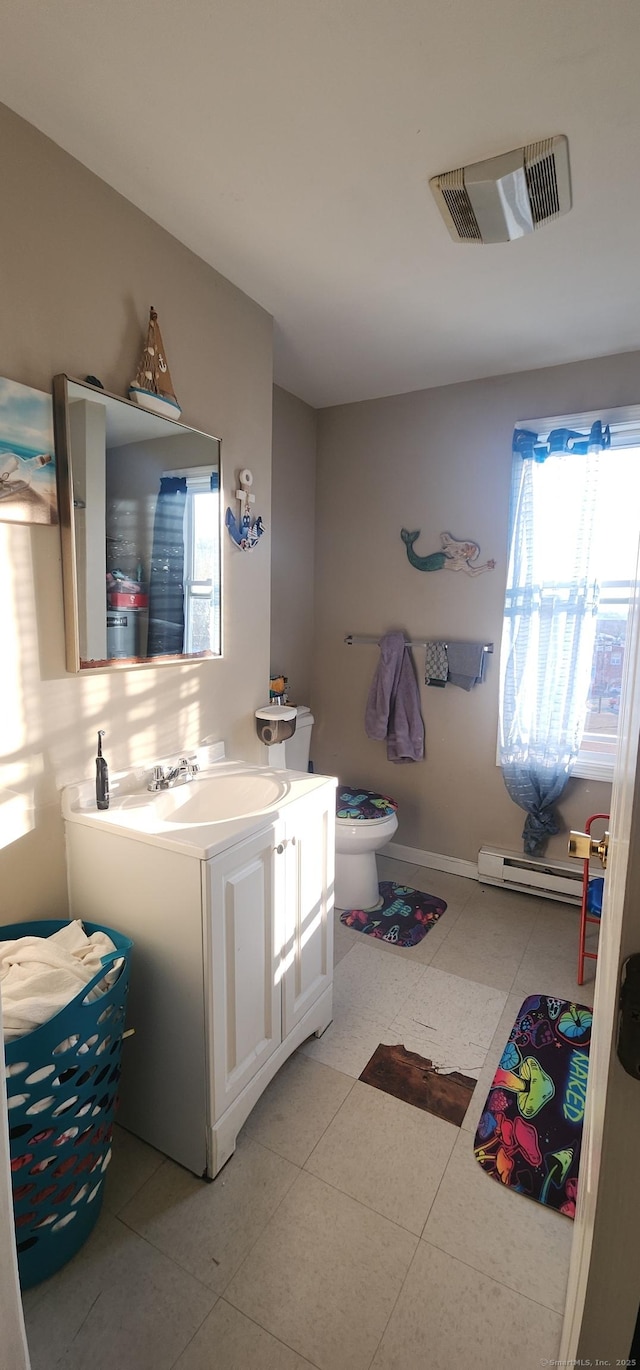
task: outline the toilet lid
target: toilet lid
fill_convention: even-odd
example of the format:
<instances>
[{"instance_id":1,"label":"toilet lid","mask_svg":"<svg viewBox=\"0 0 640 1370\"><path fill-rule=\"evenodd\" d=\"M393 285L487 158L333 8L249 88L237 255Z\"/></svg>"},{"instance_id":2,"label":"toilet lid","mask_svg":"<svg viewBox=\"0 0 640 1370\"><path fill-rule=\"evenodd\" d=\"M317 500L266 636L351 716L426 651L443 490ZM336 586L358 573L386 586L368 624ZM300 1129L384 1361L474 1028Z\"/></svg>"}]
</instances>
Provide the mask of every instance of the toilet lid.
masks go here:
<instances>
[{"instance_id":1,"label":"toilet lid","mask_svg":"<svg viewBox=\"0 0 640 1370\"><path fill-rule=\"evenodd\" d=\"M397 803L394 799L375 792L364 791L355 787L342 787L337 790L336 803L336 815L338 820L342 819L349 822L379 820L389 816L397 810Z\"/></svg>"}]
</instances>

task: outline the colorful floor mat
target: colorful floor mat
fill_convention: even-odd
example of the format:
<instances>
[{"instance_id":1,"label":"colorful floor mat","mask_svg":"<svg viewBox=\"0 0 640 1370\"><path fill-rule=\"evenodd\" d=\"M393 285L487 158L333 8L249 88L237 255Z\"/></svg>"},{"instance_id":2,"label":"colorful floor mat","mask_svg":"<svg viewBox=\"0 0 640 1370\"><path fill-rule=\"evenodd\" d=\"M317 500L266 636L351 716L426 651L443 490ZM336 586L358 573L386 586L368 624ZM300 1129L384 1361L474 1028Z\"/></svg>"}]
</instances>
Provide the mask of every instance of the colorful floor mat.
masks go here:
<instances>
[{"instance_id":1,"label":"colorful floor mat","mask_svg":"<svg viewBox=\"0 0 640 1370\"><path fill-rule=\"evenodd\" d=\"M359 1076L360 1080L407 1103L433 1114L459 1127L463 1121L477 1080L458 1071L440 1071L431 1060L406 1049L403 1044L391 1045L380 1044Z\"/></svg>"},{"instance_id":2,"label":"colorful floor mat","mask_svg":"<svg viewBox=\"0 0 640 1370\"><path fill-rule=\"evenodd\" d=\"M354 929L402 947L411 947L418 944L447 908L445 901L429 894L388 881L381 881L379 887L383 902L379 909L367 911L358 909L346 910L341 914L341 922Z\"/></svg>"},{"instance_id":3,"label":"colorful floor mat","mask_svg":"<svg viewBox=\"0 0 640 1370\"><path fill-rule=\"evenodd\" d=\"M591 1008L546 995L534 995L524 1000L495 1075L476 1134L474 1146L477 1159L490 1176L511 1189L574 1218L576 1206L580 1153L588 1073L592 1017Z\"/></svg>"}]
</instances>

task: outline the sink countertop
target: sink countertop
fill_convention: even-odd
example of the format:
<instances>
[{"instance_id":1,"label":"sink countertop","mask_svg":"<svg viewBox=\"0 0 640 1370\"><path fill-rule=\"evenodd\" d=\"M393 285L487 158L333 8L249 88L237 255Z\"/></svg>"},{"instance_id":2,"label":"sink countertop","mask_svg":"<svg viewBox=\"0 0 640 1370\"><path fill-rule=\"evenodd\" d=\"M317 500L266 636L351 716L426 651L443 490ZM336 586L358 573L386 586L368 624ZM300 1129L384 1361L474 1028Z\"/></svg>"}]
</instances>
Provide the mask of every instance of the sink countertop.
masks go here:
<instances>
[{"instance_id":1,"label":"sink countertop","mask_svg":"<svg viewBox=\"0 0 640 1370\"><path fill-rule=\"evenodd\" d=\"M62 792L62 810L64 819L202 859L207 859L268 826L278 817L285 814L290 804L318 790L329 781L336 787L338 782L334 777L269 768L241 761L215 760L221 751L211 748L208 754L209 764L200 763L202 768L194 779L182 785L152 793L145 789L151 770L143 768L113 775L111 779L110 808L102 811L96 809L94 779L65 787ZM211 807L214 817L209 819L206 786L211 788ZM221 813L228 805L229 815ZM255 789L255 808L252 793Z\"/></svg>"}]
</instances>

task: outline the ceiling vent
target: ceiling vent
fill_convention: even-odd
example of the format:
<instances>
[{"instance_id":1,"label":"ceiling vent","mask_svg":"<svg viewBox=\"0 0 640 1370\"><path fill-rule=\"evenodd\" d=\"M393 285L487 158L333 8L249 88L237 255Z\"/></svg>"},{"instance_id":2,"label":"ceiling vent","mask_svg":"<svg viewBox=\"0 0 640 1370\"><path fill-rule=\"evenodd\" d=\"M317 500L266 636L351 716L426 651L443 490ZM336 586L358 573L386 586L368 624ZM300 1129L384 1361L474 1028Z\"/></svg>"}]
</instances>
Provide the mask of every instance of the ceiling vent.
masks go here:
<instances>
[{"instance_id":1,"label":"ceiling vent","mask_svg":"<svg viewBox=\"0 0 640 1370\"><path fill-rule=\"evenodd\" d=\"M456 242L498 243L510 241L531 232L568 211L572 205L567 138L563 135L558 135L501 155L433 177L429 183L451 236Z\"/></svg>"}]
</instances>

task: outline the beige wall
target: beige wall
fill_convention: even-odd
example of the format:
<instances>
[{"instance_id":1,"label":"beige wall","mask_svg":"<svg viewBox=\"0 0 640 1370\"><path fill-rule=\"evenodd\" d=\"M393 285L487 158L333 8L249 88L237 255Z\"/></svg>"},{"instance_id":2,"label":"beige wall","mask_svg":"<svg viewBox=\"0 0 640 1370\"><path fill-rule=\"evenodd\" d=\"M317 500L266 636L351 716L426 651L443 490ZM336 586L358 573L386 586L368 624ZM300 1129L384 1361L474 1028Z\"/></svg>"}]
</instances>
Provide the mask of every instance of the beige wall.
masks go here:
<instances>
[{"instance_id":1,"label":"beige wall","mask_svg":"<svg viewBox=\"0 0 640 1370\"><path fill-rule=\"evenodd\" d=\"M106 753L113 769L155 754L193 746L205 736L224 737L233 755L261 756L252 723L253 709L266 698L270 665L286 670L296 698L311 701L317 716L313 750L317 767L394 792L401 804L400 842L473 860L482 841L517 847L523 818L505 793L495 759L498 657L493 656L486 685L470 694L422 689L428 761L398 768L387 763L383 746L364 739L363 708L376 657L375 649L343 647L345 631L378 633L396 624L414 636L485 637L499 643L505 572L511 429L517 419L637 402L640 358L633 354L321 411L276 388L274 394L274 507L271 513L272 326L266 313L115 192L11 112L0 106L0 163L6 212L2 219L3 298L0 313L0 374L48 390L54 373L97 374L114 393L126 393L150 302L158 308L185 421L222 438L225 503L233 496L238 469L249 464L268 532L251 555L239 553L224 539L224 659L211 663L71 677L65 671L58 529L0 524L0 919L66 912L64 856L58 792L62 782L92 773L96 729L107 728ZM405 524L422 528L419 550L436 548L441 529L475 537L499 565L480 579L418 573L409 564L398 531ZM608 786L574 781L561 808L569 825L608 803ZM316 418L319 429L315 648L311 657ZM269 561L273 543L274 630L269 637Z\"/></svg>"},{"instance_id":2,"label":"beige wall","mask_svg":"<svg viewBox=\"0 0 640 1370\"><path fill-rule=\"evenodd\" d=\"M272 548L271 589L272 618L271 629L271 664L273 672L282 672L289 677L291 699L297 703L310 703L313 634L314 568L314 530L316 463L316 410L276 385L273 398Z\"/></svg>"},{"instance_id":3,"label":"beige wall","mask_svg":"<svg viewBox=\"0 0 640 1370\"><path fill-rule=\"evenodd\" d=\"M184 421L222 438L223 477L227 504L241 467L252 467L258 510L270 526L272 323L269 315L95 176L7 109L0 106L0 180L4 210L1 223L2 298L0 312L0 374L47 391L55 372L98 375L107 389L124 395L137 361L150 303L157 307ZM192 747L206 735L226 739L232 754L260 757L251 714L267 695L269 668L269 531L251 555L238 553L224 536L224 659L196 664L72 677L65 673L59 529L0 524L0 918L4 920L66 913L64 854L58 790L63 782L92 774L96 728L106 728L105 751L112 769L158 754Z\"/></svg>"},{"instance_id":4,"label":"beige wall","mask_svg":"<svg viewBox=\"0 0 640 1370\"><path fill-rule=\"evenodd\" d=\"M400 802L398 843L473 861L483 842L519 849L524 814L510 801L495 763L501 623L505 589L512 429L517 420L637 403L640 396L640 354L636 353L322 410L319 415L314 682L311 700L316 721L312 752L317 768L393 794ZM451 686L443 690L421 687L426 736L426 762L397 766L387 761L384 744L367 741L363 726L365 701L378 656L376 647L345 647L346 632L379 634L396 626L415 638L482 639L496 643L485 684L468 693ZM438 551L441 530L479 541L483 559L495 557L497 569L479 577L416 571L408 562L400 528L421 529L418 552ZM604 783L571 780L559 808L566 827L581 825L590 812L608 809L610 787ZM552 840L548 854L566 854L565 833ZM416 654L416 665L424 678L424 654Z\"/></svg>"}]
</instances>

